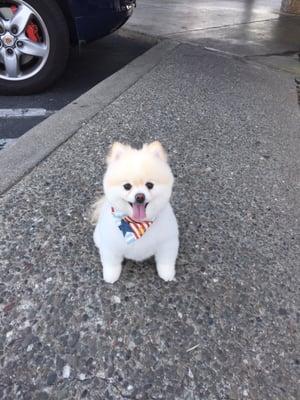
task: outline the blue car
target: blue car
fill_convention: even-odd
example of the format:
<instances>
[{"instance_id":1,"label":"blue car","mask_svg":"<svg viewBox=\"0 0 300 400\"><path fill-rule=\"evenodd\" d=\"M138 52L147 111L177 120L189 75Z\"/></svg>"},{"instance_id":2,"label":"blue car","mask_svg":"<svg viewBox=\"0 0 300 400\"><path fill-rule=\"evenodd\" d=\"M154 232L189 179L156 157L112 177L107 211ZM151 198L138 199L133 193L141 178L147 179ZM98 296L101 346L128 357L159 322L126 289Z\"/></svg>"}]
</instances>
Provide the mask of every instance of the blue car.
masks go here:
<instances>
[{"instance_id":1,"label":"blue car","mask_svg":"<svg viewBox=\"0 0 300 400\"><path fill-rule=\"evenodd\" d=\"M70 46L92 41L113 32L123 25L132 14L135 4L135 0L0 0L0 93L7 95L22 95L40 92L50 86L63 72L68 59Z\"/></svg>"}]
</instances>

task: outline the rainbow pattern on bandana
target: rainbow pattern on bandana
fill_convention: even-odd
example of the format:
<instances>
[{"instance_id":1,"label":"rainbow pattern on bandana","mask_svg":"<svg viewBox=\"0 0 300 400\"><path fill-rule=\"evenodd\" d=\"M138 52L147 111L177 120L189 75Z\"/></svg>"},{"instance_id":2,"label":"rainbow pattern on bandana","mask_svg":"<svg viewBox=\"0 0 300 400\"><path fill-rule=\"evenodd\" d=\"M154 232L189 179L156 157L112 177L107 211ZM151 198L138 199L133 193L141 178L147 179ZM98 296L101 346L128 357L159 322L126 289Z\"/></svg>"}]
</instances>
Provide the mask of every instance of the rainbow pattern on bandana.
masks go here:
<instances>
[{"instance_id":1,"label":"rainbow pattern on bandana","mask_svg":"<svg viewBox=\"0 0 300 400\"><path fill-rule=\"evenodd\" d=\"M122 233L124 237L127 244L130 244L141 238L150 227L154 221L146 221L140 222L134 220L125 214L112 208L112 213L116 224Z\"/></svg>"}]
</instances>

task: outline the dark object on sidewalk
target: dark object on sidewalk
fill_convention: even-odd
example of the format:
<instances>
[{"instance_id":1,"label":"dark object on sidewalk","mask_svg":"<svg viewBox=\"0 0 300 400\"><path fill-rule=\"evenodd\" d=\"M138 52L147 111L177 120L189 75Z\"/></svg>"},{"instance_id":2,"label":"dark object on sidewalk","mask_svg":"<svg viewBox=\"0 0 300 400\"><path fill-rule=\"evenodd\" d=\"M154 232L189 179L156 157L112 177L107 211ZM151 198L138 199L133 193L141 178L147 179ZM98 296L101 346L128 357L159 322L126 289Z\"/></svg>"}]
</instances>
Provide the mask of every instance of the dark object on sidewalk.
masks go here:
<instances>
[{"instance_id":1,"label":"dark object on sidewalk","mask_svg":"<svg viewBox=\"0 0 300 400\"><path fill-rule=\"evenodd\" d=\"M297 93L298 103L300 107L300 78L295 78L296 86Z\"/></svg>"},{"instance_id":2,"label":"dark object on sidewalk","mask_svg":"<svg viewBox=\"0 0 300 400\"><path fill-rule=\"evenodd\" d=\"M6 95L23 95L36 93L42 91L53 84L63 73L68 59L70 45L76 45L94 40L113 32L122 26L132 14L135 4L135 0L9 0L0 2L0 93Z\"/></svg>"},{"instance_id":3,"label":"dark object on sidewalk","mask_svg":"<svg viewBox=\"0 0 300 400\"><path fill-rule=\"evenodd\" d=\"M282 0L281 9L281 13L291 15L300 15L300 0Z\"/></svg>"}]
</instances>

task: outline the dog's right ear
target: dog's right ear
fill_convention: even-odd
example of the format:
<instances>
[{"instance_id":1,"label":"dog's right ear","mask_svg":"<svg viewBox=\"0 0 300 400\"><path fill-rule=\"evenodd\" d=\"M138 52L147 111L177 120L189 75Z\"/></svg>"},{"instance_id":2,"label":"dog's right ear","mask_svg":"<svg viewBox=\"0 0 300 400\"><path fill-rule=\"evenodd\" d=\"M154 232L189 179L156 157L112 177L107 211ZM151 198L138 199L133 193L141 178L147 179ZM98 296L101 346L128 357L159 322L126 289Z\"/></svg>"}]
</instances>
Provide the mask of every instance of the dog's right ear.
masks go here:
<instances>
[{"instance_id":1,"label":"dog's right ear","mask_svg":"<svg viewBox=\"0 0 300 400\"><path fill-rule=\"evenodd\" d=\"M107 157L107 164L109 164L114 161L118 160L122 155L128 148L129 146L118 142L114 142L110 149L110 150Z\"/></svg>"}]
</instances>

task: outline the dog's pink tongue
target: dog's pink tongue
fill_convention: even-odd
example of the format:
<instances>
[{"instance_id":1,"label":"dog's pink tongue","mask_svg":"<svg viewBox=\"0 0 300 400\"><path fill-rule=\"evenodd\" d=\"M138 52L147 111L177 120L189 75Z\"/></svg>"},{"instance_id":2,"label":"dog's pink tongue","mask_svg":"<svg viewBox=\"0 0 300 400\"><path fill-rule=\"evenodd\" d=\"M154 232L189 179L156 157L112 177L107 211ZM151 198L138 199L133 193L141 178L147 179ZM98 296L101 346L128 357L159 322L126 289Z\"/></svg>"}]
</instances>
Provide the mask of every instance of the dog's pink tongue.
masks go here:
<instances>
[{"instance_id":1,"label":"dog's pink tongue","mask_svg":"<svg viewBox=\"0 0 300 400\"><path fill-rule=\"evenodd\" d=\"M133 219L138 220L143 220L146 216L145 208L145 204L143 204L133 203Z\"/></svg>"}]
</instances>

